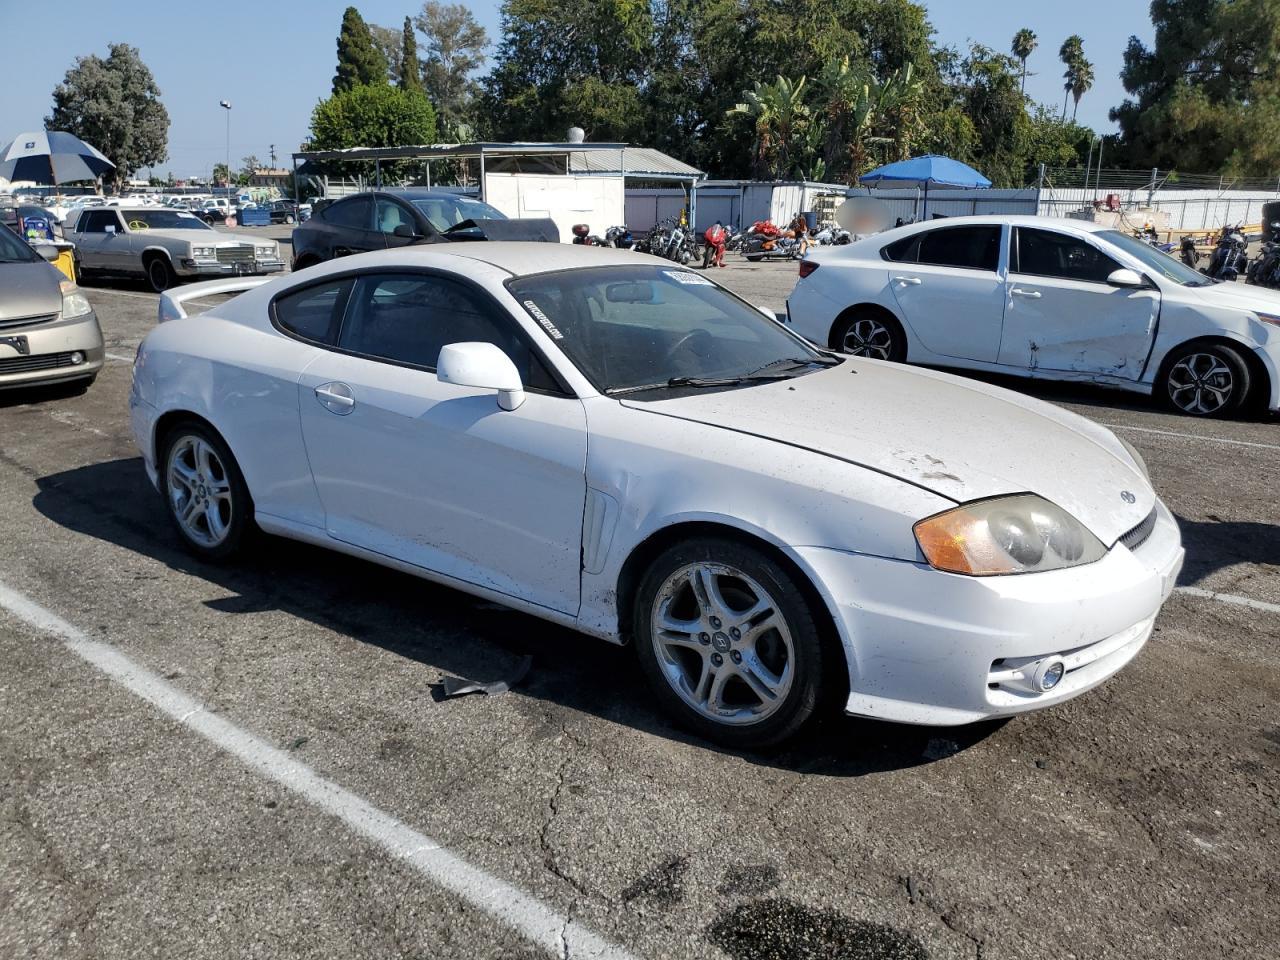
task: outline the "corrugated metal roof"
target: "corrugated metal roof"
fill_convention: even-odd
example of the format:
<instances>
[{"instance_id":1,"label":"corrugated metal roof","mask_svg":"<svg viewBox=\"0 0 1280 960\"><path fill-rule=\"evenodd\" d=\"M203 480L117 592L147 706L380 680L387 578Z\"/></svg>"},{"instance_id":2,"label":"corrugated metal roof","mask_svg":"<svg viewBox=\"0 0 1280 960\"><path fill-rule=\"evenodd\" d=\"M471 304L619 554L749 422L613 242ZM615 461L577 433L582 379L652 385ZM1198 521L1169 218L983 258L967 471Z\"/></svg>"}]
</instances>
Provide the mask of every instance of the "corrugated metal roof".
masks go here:
<instances>
[{"instance_id":1,"label":"corrugated metal roof","mask_svg":"<svg viewBox=\"0 0 1280 960\"><path fill-rule=\"evenodd\" d=\"M656 149L630 146L621 149L609 149L570 153L570 171L576 173L601 174L621 174L632 177L642 177L646 175L699 179L704 175L701 171Z\"/></svg>"}]
</instances>

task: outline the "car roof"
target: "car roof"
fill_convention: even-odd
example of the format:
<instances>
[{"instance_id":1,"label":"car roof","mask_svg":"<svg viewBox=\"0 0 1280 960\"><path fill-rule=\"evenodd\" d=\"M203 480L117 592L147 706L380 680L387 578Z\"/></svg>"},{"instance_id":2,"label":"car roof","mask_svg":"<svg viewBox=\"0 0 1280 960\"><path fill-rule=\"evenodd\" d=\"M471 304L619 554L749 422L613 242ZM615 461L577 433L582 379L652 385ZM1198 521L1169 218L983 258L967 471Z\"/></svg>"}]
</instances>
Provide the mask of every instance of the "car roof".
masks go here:
<instances>
[{"instance_id":1,"label":"car roof","mask_svg":"<svg viewBox=\"0 0 1280 960\"><path fill-rule=\"evenodd\" d=\"M1084 232L1097 232L1116 229L1113 226L1080 219L1047 217L1034 215L991 214L989 215L972 215L931 219L893 229L905 232L953 225L980 224L1007 224L1015 226L1064 228Z\"/></svg>"},{"instance_id":2,"label":"car roof","mask_svg":"<svg viewBox=\"0 0 1280 960\"><path fill-rule=\"evenodd\" d=\"M380 193L411 200L416 199L448 199L477 200L480 199L466 194L423 187L404 187L402 188L386 188L368 193L376 194Z\"/></svg>"},{"instance_id":3,"label":"car roof","mask_svg":"<svg viewBox=\"0 0 1280 960\"><path fill-rule=\"evenodd\" d=\"M387 260L389 265L406 266L406 259L418 254L433 256L442 254L486 264L518 277L564 270L617 265L647 265L681 269L679 265L668 260L619 248L559 243L524 241L461 241L446 244L438 243L402 247L365 255Z\"/></svg>"}]
</instances>

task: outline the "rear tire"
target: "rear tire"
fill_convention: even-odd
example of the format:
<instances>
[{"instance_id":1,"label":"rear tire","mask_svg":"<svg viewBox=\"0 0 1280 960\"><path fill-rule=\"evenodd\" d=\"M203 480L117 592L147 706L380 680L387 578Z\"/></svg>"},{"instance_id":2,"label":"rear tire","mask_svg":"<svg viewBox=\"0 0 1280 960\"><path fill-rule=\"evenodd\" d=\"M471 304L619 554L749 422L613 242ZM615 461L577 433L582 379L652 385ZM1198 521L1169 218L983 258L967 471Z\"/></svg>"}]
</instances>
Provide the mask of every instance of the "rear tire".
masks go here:
<instances>
[{"instance_id":1,"label":"rear tire","mask_svg":"<svg viewBox=\"0 0 1280 960\"><path fill-rule=\"evenodd\" d=\"M1204 418L1223 417L1235 412L1245 403L1252 389L1250 368L1242 355L1234 348L1222 344L1190 343L1173 349L1163 364L1156 388L1158 399L1178 413Z\"/></svg>"},{"instance_id":2,"label":"rear tire","mask_svg":"<svg viewBox=\"0 0 1280 960\"><path fill-rule=\"evenodd\" d=\"M826 673L844 667L828 654L809 600L791 573L767 553L729 538L698 537L664 550L641 578L633 611L632 634L641 666L661 705L678 723L710 741L743 750L773 746L797 734L821 707Z\"/></svg>"},{"instance_id":3,"label":"rear tire","mask_svg":"<svg viewBox=\"0 0 1280 960\"><path fill-rule=\"evenodd\" d=\"M170 518L187 550L204 561L221 562L234 556L254 529L252 500L238 465L226 444L211 428L197 421L183 421L171 429L161 442L157 464L161 490Z\"/></svg>"},{"instance_id":4,"label":"rear tire","mask_svg":"<svg viewBox=\"0 0 1280 960\"><path fill-rule=\"evenodd\" d=\"M897 320L885 312L863 308L847 311L837 322L832 330L831 347L846 354L893 362L904 362L907 355L907 346L904 332Z\"/></svg>"}]
</instances>

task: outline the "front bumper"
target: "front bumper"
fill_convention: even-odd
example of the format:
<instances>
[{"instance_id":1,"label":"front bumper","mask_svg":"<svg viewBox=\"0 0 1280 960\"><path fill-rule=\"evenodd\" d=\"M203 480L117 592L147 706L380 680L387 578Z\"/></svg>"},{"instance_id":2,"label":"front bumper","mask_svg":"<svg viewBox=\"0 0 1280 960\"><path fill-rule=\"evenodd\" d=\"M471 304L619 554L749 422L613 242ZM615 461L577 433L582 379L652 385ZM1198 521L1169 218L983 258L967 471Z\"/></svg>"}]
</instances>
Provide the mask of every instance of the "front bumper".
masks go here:
<instances>
[{"instance_id":1,"label":"front bumper","mask_svg":"<svg viewBox=\"0 0 1280 960\"><path fill-rule=\"evenodd\" d=\"M179 276L204 278L268 274L283 271L286 265L281 258L266 260L249 260L230 263L221 263L216 261L183 259L174 266Z\"/></svg>"},{"instance_id":2,"label":"front bumper","mask_svg":"<svg viewBox=\"0 0 1280 960\"><path fill-rule=\"evenodd\" d=\"M50 384L81 380L95 376L104 365L105 351L103 336L95 312L69 320L57 320L29 326L9 327L0 330L0 389Z\"/></svg>"},{"instance_id":3,"label":"front bumper","mask_svg":"<svg viewBox=\"0 0 1280 960\"><path fill-rule=\"evenodd\" d=\"M1133 658L1150 637L1156 615L1173 589L1185 555L1176 522L1165 506L1157 500L1157 522L1148 540L1132 551L1117 543L1101 561L1072 569L1015 576L973 578L940 572L922 563L903 562L819 548L804 548L799 552L826 590L848 656L850 688L846 712L896 722L945 726L964 724L1043 708L1070 699L1105 681ZM1053 656L1065 660L1067 671L1061 682L1049 692L1036 692L1028 680L1038 663Z\"/></svg>"}]
</instances>

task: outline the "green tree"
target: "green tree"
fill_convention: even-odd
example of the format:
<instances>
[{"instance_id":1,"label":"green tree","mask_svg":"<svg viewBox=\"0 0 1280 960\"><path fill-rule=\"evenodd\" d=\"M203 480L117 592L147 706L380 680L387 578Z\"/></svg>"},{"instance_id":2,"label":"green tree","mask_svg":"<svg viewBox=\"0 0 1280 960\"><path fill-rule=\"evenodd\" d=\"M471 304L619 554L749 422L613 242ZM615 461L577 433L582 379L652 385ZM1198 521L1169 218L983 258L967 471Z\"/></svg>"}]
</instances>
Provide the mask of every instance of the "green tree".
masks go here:
<instances>
[{"instance_id":1,"label":"green tree","mask_svg":"<svg viewBox=\"0 0 1280 960\"><path fill-rule=\"evenodd\" d=\"M399 61L399 75L397 82L400 88L407 91L422 91L422 69L418 57L416 36L411 18L406 16L403 23Z\"/></svg>"},{"instance_id":2,"label":"green tree","mask_svg":"<svg viewBox=\"0 0 1280 960\"><path fill-rule=\"evenodd\" d=\"M1011 49L1013 56L1021 62L1021 91L1025 94L1025 85L1027 74L1027 61L1038 45L1038 40L1036 34L1028 28L1022 28L1016 32L1012 40Z\"/></svg>"},{"instance_id":3,"label":"green tree","mask_svg":"<svg viewBox=\"0 0 1280 960\"><path fill-rule=\"evenodd\" d=\"M737 103L727 112L729 116L744 116L751 119L755 140L753 168L757 179L780 179L792 175L794 162L803 160L804 137L811 122L810 110L805 101L806 77L800 77L796 82L779 75L773 83L765 84L755 81L752 90L743 92L744 102Z\"/></svg>"},{"instance_id":4,"label":"green tree","mask_svg":"<svg viewBox=\"0 0 1280 960\"><path fill-rule=\"evenodd\" d=\"M456 136L459 125L474 123L472 108L479 88L471 76L485 63L488 40L485 29L477 22L467 6L428 0L413 21L417 29L425 38L422 74L426 92L437 108L451 136Z\"/></svg>"},{"instance_id":5,"label":"green tree","mask_svg":"<svg viewBox=\"0 0 1280 960\"><path fill-rule=\"evenodd\" d=\"M1064 103L1062 115L1065 120L1067 103L1076 84L1076 76L1080 63L1083 59L1082 38L1078 35L1072 35L1065 40L1060 48L1059 55L1061 61L1066 67L1064 74Z\"/></svg>"},{"instance_id":6,"label":"green tree","mask_svg":"<svg viewBox=\"0 0 1280 960\"><path fill-rule=\"evenodd\" d=\"M79 58L53 92L53 109L44 122L46 129L70 132L98 149L116 165L113 178L117 186L141 167L154 165L167 159L168 112L160 100L160 90L137 49L126 44L111 44L106 59L93 55Z\"/></svg>"},{"instance_id":7,"label":"green tree","mask_svg":"<svg viewBox=\"0 0 1280 960\"><path fill-rule=\"evenodd\" d=\"M830 60L816 82L820 93L819 111L823 121L823 161L827 173L841 173L850 184L868 168L872 144L896 144L894 160L906 157L920 125L915 109L923 92L923 84L914 77L913 65L909 61L902 70L893 72L884 82L879 81L865 65L853 65L847 56Z\"/></svg>"},{"instance_id":8,"label":"green tree","mask_svg":"<svg viewBox=\"0 0 1280 960\"><path fill-rule=\"evenodd\" d=\"M229 169L225 163L220 162L213 165L211 175L211 179L214 184L221 185L229 185L230 176Z\"/></svg>"},{"instance_id":9,"label":"green tree","mask_svg":"<svg viewBox=\"0 0 1280 960\"><path fill-rule=\"evenodd\" d=\"M1148 47L1135 37L1128 41L1121 78L1130 97L1111 111L1111 118L1119 124L1123 140L1114 156L1128 165L1272 177L1280 167L1280 6L1272 0L1155 0L1150 7L1155 33L1154 46Z\"/></svg>"},{"instance_id":10,"label":"green tree","mask_svg":"<svg viewBox=\"0 0 1280 960\"><path fill-rule=\"evenodd\" d=\"M1075 121L1079 103L1083 95L1091 89L1094 81L1093 64L1082 56L1076 63L1070 92L1074 102L1072 114L1072 122Z\"/></svg>"},{"instance_id":11,"label":"green tree","mask_svg":"<svg viewBox=\"0 0 1280 960\"><path fill-rule=\"evenodd\" d=\"M399 85L401 76L401 65L402 35L400 30L375 24L367 24L370 36L374 46L383 59L387 67L387 73L385 79L392 84Z\"/></svg>"},{"instance_id":12,"label":"green tree","mask_svg":"<svg viewBox=\"0 0 1280 960\"><path fill-rule=\"evenodd\" d=\"M356 87L337 94L317 104L312 113L310 149L329 150L357 147L389 147L433 143L436 138L436 116L431 104L421 92L401 90L384 82Z\"/></svg>"},{"instance_id":13,"label":"green tree","mask_svg":"<svg viewBox=\"0 0 1280 960\"><path fill-rule=\"evenodd\" d=\"M250 155L243 158L241 162L241 169L236 176L236 183L243 186L248 184L255 171L264 165L255 155Z\"/></svg>"},{"instance_id":14,"label":"green tree","mask_svg":"<svg viewBox=\"0 0 1280 960\"><path fill-rule=\"evenodd\" d=\"M355 7L347 7L344 13L339 35L337 39L337 68L331 91L336 95L359 86L385 82L388 76L388 65L387 60L376 45L369 27Z\"/></svg>"}]
</instances>

